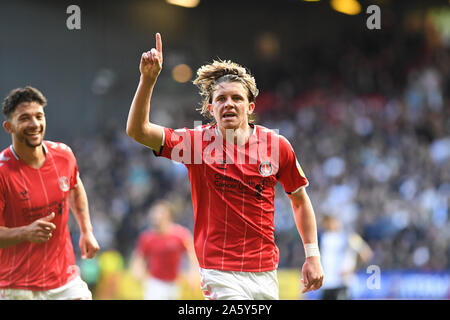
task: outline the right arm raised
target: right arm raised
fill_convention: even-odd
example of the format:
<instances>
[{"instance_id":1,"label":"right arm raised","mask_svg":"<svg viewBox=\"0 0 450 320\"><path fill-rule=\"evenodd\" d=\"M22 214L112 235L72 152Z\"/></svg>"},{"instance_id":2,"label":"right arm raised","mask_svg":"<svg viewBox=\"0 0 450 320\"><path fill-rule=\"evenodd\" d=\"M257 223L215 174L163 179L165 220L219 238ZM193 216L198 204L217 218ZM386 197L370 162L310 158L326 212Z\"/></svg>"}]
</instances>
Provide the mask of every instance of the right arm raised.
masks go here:
<instances>
[{"instance_id":1,"label":"right arm raised","mask_svg":"<svg viewBox=\"0 0 450 320\"><path fill-rule=\"evenodd\" d=\"M139 84L130 108L127 123L126 131L129 136L136 141L151 148L156 151L159 151L162 143L163 135L163 129L161 126L151 123L149 119L151 96L158 76L162 68L163 57L162 52L162 43L161 36L158 32L156 35L156 49L153 48L149 51L142 54L139 70L141 74Z\"/></svg>"}]
</instances>

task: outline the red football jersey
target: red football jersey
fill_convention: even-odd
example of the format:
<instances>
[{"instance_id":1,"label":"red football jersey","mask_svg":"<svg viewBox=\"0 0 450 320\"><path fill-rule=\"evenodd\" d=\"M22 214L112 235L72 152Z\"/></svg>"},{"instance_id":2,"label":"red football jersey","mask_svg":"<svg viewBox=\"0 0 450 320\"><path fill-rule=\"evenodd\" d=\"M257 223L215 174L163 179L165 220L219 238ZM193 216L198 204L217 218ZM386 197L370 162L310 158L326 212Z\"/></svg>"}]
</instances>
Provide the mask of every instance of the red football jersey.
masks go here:
<instances>
[{"instance_id":1,"label":"red football jersey","mask_svg":"<svg viewBox=\"0 0 450 320\"><path fill-rule=\"evenodd\" d=\"M28 165L16 155L12 146L0 152L0 225L10 228L27 225L38 219L55 212L55 217L51 222L57 227L52 233L52 238L47 242L36 244L28 242L23 242L7 248L0 249L0 288L7 288L24 289L37 291L53 289L64 285L76 272L74 252L68 227L69 209L68 192L76 185L78 170L75 158L70 148L66 144L44 141L43 146L46 153L46 158L43 166L37 170Z\"/></svg>"},{"instance_id":2,"label":"red football jersey","mask_svg":"<svg viewBox=\"0 0 450 320\"><path fill-rule=\"evenodd\" d=\"M253 131L247 143L241 146L226 142L214 125L203 125L193 129L177 129L164 128L163 143L160 152L154 153L185 164L189 175L194 215L194 243L199 265L203 268L237 271L259 272L273 270L278 267L279 251L274 240L274 201L276 184L279 180L288 194L294 192L308 184L290 143L277 133L262 126L252 125Z\"/></svg>"},{"instance_id":3,"label":"red football jersey","mask_svg":"<svg viewBox=\"0 0 450 320\"><path fill-rule=\"evenodd\" d=\"M180 225L174 224L167 234L161 234L155 231L146 231L139 236L137 244L137 250L142 257L146 260L148 273L153 277L166 281L173 281L176 279L179 269L182 256L187 249L184 242L191 236L190 231L186 228Z\"/></svg>"}]
</instances>

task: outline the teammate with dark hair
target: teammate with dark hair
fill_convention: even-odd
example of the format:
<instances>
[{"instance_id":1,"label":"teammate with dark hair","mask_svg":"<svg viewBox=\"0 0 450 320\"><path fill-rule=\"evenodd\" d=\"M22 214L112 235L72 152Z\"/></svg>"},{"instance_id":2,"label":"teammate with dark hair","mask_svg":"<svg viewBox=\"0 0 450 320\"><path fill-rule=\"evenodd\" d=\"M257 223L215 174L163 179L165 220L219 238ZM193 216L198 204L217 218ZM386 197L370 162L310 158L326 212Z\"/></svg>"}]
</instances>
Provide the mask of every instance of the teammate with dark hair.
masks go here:
<instances>
[{"instance_id":1,"label":"teammate with dark hair","mask_svg":"<svg viewBox=\"0 0 450 320\"><path fill-rule=\"evenodd\" d=\"M12 144L0 153L0 300L31 299L92 299L92 295L86 284L79 276L68 226L69 208L71 209L80 228L81 234L79 242L82 258L92 258L100 248L93 234L90 220L87 195L79 175L75 157L70 147L62 143L48 141L44 140L46 121L44 110L47 100L40 91L32 87L14 89L4 100L2 109L6 119L3 123L3 128L12 136Z\"/></svg>"}]
</instances>

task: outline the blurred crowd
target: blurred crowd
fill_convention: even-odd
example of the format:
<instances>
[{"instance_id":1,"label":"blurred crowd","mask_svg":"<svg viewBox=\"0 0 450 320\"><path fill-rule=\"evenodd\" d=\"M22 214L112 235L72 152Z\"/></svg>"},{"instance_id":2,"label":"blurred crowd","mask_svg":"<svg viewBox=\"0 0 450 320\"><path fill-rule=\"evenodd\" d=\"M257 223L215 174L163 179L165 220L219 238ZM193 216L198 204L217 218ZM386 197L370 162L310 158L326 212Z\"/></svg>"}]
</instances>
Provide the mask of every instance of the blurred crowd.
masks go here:
<instances>
[{"instance_id":1,"label":"blurred crowd","mask_svg":"<svg viewBox=\"0 0 450 320\"><path fill-rule=\"evenodd\" d=\"M269 68L279 71L269 78L261 76L267 73L267 64L257 62L249 66L262 90L256 101L257 123L280 131L292 144L310 184L307 190L314 206L320 233L323 215L335 215L347 230L357 232L369 245L374 253L371 263L385 269L450 270L450 221L448 217L450 201L450 132L449 77L450 59L448 46L427 35L427 29L415 30L402 29L395 33L355 40L333 48L335 55L324 56L311 49L277 64L275 60ZM103 250L116 249L128 261L138 235L147 225L147 209L157 199L170 199L178 208L174 220L193 230L193 219L189 180L184 166L168 160L155 157L151 150L132 141L125 133L125 118L94 136L79 136L71 143L88 194L95 234ZM304 252L292 215L290 202L279 184L277 190L275 219L276 241L280 249L280 268L300 268L304 260ZM185 105L178 109L177 117L170 122L172 127L192 127L194 121L202 118L195 111L196 105ZM77 228L72 228L75 245L78 241Z\"/></svg>"}]
</instances>

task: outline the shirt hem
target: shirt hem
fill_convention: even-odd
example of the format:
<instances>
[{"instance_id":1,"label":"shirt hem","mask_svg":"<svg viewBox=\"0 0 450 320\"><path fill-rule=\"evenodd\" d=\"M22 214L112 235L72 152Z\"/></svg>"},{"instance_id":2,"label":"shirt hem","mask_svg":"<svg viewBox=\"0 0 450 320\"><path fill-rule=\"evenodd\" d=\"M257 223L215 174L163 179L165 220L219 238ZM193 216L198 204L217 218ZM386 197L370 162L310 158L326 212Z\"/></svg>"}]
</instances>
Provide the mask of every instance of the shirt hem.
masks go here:
<instances>
[{"instance_id":1,"label":"shirt hem","mask_svg":"<svg viewBox=\"0 0 450 320\"><path fill-rule=\"evenodd\" d=\"M264 272L277 270L277 267L272 266L257 268L244 268L237 267L235 268L231 267L213 266L207 266L199 264L200 267L204 269L211 269L223 271L245 272Z\"/></svg>"},{"instance_id":2,"label":"shirt hem","mask_svg":"<svg viewBox=\"0 0 450 320\"><path fill-rule=\"evenodd\" d=\"M295 190L291 192L285 192L288 194L293 194L301 190L302 189L303 189L309 186L309 182L306 184L301 186Z\"/></svg>"},{"instance_id":3,"label":"shirt hem","mask_svg":"<svg viewBox=\"0 0 450 320\"><path fill-rule=\"evenodd\" d=\"M45 291L59 288L65 285L69 282L70 278L66 278L63 284L58 284L60 283L50 286L30 286L12 285L8 285L4 286L0 285L0 289L9 289L20 290L39 291Z\"/></svg>"}]
</instances>

